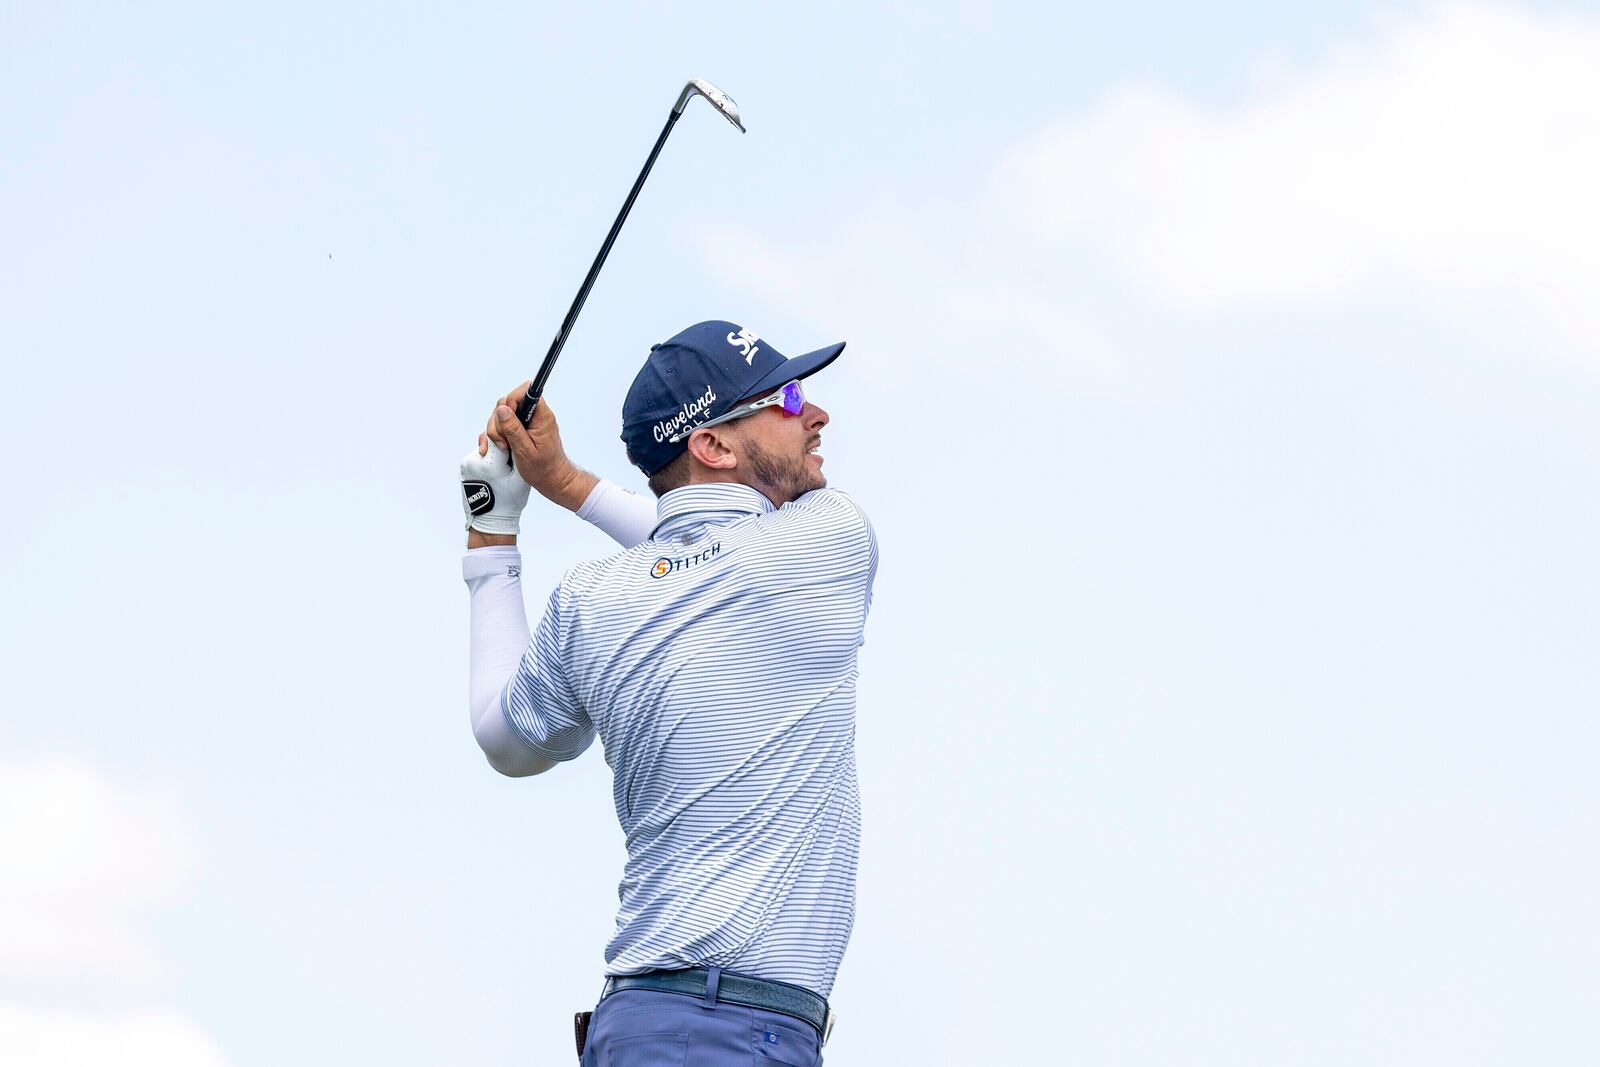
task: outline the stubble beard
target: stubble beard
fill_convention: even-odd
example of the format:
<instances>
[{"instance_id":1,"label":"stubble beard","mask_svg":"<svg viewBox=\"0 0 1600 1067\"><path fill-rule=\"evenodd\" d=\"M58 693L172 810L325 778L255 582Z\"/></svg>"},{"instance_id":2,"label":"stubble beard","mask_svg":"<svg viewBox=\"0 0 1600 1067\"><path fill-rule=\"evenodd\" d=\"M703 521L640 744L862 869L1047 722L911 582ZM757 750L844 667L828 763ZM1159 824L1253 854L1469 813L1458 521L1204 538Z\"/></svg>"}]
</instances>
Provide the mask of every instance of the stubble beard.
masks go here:
<instances>
[{"instance_id":1,"label":"stubble beard","mask_svg":"<svg viewBox=\"0 0 1600 1067\"><path fill-rule=\"evenodd\" d=\"M781 504L794 500L805 493L826 486L826 479L820 470L809 466L805 452L796 457L785 457L765 450L748 439L745 443L751 476L766 493Z\"/></svg>"}]
</instances>

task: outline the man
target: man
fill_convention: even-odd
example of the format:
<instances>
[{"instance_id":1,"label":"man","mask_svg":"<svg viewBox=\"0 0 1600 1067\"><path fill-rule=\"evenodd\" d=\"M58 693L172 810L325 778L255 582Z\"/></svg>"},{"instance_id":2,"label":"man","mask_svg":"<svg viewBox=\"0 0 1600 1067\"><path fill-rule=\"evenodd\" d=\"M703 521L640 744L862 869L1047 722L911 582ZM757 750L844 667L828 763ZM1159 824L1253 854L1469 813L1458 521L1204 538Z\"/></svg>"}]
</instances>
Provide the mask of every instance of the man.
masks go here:
<instances>
[{"instance_id":1,"label":"man","mask_svg":"<svg viewBox=\"0 0 1600 1067\"><path fill-rule=\"evenodd\" d=\"M752 331L721 321L698 324L653 348L623 403L623 437L630 460L648 477L657 505L580 470L566 458L554 416L543 404L526 432L511 411L522 386L498 403L478 447L461 464L469 527L464 576L471 592L472 715L475 735L494 768L507 775L537 774L583 753L598 733L614 777L614 802L628 850L603 994L579 1043L583 1064L750 1064L752 1057L815 1065L831 1019L826 1001L853 924L859 809L853 745L857 654L870 601L877 551L870 524L848 496L826 488L819 448L828 413L805 397L801 381L837 358L843 343L788 360ZM531 486L612 534L627 551L568 570L530 638L519 585L518 518Z\"/></svg>"}]
</instances>

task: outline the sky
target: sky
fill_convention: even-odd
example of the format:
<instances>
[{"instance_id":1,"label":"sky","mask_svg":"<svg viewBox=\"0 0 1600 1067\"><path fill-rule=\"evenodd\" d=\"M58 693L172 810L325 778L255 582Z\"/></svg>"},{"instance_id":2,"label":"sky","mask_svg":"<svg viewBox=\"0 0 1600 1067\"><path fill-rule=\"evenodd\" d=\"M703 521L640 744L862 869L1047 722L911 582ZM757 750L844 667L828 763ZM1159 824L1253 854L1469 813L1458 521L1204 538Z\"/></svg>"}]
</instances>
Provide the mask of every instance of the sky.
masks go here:
<instances>
[{"instance_id":1,"label":"sky","mask_svg":"<svg viewBox=\"0 0 1600 1067\"><path fill-rule=\"evenodd\" d=\"M621 396L651 344L702 318L732 318L792 355L844 339L849 350L807 389L829 412L827 474L871 515L883 554L861 664L857 738L865 829L855 932L837 981L827 1063L1527 1064L1591 1061L1599 993L1600 499L1600 12L1580 4L1219 3L1098 5L6 5L0 9L0 494L0 1035L0 1059L15 1067L570 1063L570 1017L598 996L623 853L600 751L531 780L496 776L469 734L457 464L499 395L533 372L684 80L704 76L739 101L746 136L697 101L677 126L585 309L546 394L577 462L640 491L618 441ZM536 499L523 519L524 582L534 611L567 566L611 551L606 537Z\"/></svg>"}]
</instances>

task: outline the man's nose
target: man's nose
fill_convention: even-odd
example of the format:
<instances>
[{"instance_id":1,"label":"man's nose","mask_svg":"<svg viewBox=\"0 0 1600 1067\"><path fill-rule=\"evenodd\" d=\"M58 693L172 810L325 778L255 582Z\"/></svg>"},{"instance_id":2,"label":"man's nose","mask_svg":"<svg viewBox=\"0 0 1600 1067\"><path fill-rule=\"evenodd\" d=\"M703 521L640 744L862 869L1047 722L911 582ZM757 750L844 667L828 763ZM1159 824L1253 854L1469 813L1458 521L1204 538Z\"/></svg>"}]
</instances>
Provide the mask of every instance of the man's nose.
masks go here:
<instances>
[{"instance_id":1,"label":"man's nose","mask_svg":"<svg viewBox=\"0 0 1600 1067\"><path fill-rule=\"evenodd\" d=\"M807 402L805 409L803 413L805 420L804 424L808 430L817 430L829 423L830 418L826 410L811 402Z\"/></svg>"}]
</instances>

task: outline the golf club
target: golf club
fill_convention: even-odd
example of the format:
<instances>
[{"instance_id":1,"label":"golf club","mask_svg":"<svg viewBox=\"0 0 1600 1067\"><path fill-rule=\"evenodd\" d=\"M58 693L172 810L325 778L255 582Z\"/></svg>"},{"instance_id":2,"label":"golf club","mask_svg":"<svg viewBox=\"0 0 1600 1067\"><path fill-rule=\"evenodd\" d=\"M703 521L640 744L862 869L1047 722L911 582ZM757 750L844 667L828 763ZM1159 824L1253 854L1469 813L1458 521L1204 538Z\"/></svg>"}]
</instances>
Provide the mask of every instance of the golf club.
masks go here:
<instances>
[{"instance_id":1,"label":"golf club","mask_svg":"<svg viewBox=\"0 0 1600 1067\"><path fill-rule=\"evenodd\" d=\"M741 131L745 132L736 103L723 92L705 80L696 78L687 83L678 98L645 163L604 241L553 341L526 393L518 402L516 414L525 427L531 423L543 388L601 268L660 151L691 97L699 94Z\"/></svg>"}]
</instances>

